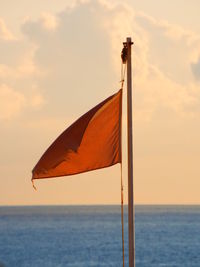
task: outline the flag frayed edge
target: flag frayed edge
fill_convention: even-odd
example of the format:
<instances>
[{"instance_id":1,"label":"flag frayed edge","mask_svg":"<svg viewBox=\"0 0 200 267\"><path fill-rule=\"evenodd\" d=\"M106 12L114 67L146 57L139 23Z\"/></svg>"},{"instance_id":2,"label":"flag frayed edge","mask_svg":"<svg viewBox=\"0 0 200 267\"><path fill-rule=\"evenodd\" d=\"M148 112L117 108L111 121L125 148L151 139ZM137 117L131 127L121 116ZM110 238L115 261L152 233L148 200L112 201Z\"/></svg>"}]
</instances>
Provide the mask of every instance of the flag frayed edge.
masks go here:
<instances>
[{"instance_id":1,"label":"flag frayed edge","mask_svg":"<svg viewBox=\"0 0 200 267\"><path fill-rule=\"evenodd\" d=\"M36 190L37 192L37 189L34 183L34 179L31 179L32 185L35 191Z\"/></svg>"}]
</instances>

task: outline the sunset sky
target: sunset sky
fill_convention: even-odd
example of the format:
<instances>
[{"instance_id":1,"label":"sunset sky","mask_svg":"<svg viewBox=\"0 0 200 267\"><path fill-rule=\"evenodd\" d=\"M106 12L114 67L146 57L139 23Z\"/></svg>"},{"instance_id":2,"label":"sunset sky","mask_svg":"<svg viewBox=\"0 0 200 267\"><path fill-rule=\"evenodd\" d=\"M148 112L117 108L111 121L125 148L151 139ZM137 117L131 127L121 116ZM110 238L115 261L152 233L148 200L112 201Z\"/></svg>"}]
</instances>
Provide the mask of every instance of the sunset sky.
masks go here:
<instances>
[{"instance_id":1,"label":"sunset sky","mask_svg":"<svg viewBox=\"0 0 200 267\"><path fill-rule=\"evenodd\" d=\"M36 181L37 192L33 190L31 183L31 171L45 150L59 134L81 115L119 89L121 61L120 56L123 42L127 36L132 37L134 43L132 54L133 68L134 152L134 191L136 204L200 204L200 15L199 17L200 1L196 0L185 1L179 0L170 1L146 0L90 0L86 1L56 0L0 0L0 131L1 135L0 144L1 149L0 160L0 205L69 204L120 204L120 169L119 165L101 170L69 177ZM126 198L127 200L126 133L126 92L124 92L123 125L123 154L124 158L123 171Z\"/></svg>"}]
</instances>

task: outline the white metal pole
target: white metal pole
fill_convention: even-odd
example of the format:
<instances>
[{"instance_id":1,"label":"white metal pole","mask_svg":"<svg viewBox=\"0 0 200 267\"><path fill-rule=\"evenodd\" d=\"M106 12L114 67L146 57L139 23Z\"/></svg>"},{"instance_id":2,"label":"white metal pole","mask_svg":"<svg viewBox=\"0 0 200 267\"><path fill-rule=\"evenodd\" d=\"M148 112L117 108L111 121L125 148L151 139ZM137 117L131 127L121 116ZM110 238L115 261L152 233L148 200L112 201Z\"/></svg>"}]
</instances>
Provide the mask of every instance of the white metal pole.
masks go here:
<instances>
[{"instance_id":1,"label":"white metal pole","mask_svg":"<svg viewBox=\"0 0 200 267\"><path fill-rule=\"evenodd\" d=\"M133 146L132 125L132 77L131 56L131 45L133 44L130 37L128 37L126 41L127 49L127 124L128 130L127 128L128 142L128 220L129 242L129 267L135 267L135 238L134 219L134 204L133 183Z\"/></svg>"}]
</instances>

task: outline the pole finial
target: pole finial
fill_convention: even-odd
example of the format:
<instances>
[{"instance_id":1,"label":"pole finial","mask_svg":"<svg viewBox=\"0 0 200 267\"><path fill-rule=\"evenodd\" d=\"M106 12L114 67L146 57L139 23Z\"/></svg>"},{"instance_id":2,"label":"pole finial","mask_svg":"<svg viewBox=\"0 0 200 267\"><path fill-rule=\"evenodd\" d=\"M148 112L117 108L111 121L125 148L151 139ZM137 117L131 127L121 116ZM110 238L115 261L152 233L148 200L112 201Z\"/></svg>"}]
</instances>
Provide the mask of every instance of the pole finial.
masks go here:
<instances>
[{"instance_id":1,"label":"pole finial","mask_svg":"<svg viewBox=\"0 0 200 267\"><path fill-rule=\"evenodd\" d=\"M127 37L126 42L126 43L131 45L135 43L134 42L133 43L131 37Z\"/></svg>"}]
</instances>

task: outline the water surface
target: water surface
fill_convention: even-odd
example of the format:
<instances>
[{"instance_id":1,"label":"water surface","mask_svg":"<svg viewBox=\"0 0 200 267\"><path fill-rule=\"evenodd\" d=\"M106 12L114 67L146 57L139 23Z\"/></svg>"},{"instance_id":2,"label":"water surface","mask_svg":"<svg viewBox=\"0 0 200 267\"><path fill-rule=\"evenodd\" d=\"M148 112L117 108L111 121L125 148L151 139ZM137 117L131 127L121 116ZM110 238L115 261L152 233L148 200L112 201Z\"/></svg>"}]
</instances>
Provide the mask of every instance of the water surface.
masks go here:
<instances>
[{"instance_id":1,"label":"water surface","mask_svg":"<svg viewBox=\"0 0 200 267\"><path fill-rule=\"evenodd\" d=\"M0 266L11 267L85 267L91 266L98 267L118 267L122 266L122 259L120 206L32 206L30 207L0 207ZM200 267L200 206L136 206L136 217L135 221L136 235L136 267L159 267L163 266L172 267ZM127 209L125 209L125 232L126 266L128 267L127 250Z\"/></svg>"}]
</instances>

